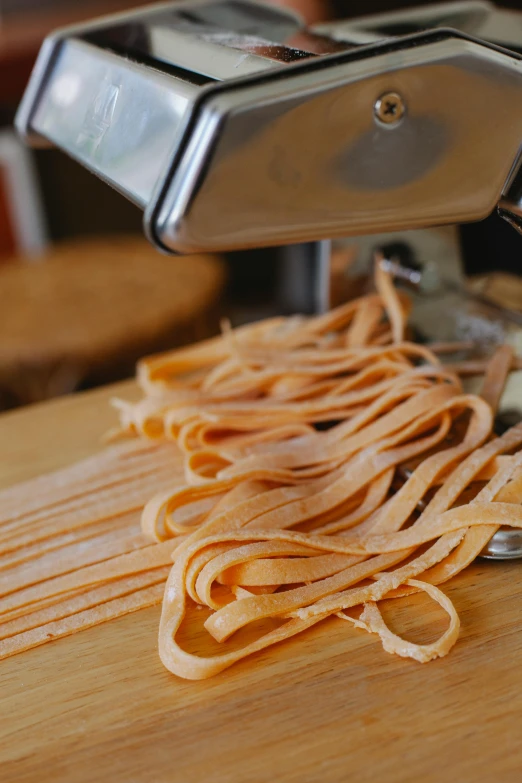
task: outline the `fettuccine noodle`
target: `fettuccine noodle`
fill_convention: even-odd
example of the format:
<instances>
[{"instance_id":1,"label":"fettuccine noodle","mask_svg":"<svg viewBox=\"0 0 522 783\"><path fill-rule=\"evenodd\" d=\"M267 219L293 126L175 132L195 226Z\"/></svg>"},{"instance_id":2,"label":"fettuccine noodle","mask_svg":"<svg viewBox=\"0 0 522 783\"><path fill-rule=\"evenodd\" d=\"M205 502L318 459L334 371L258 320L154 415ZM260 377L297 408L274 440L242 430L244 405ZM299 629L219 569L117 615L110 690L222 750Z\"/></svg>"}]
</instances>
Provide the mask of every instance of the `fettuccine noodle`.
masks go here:
<instances>
[{"instance_id":1,"label":"fettuccine noodle","mask_svg":"<svg viewBox=\"0 0 522 783\"><path fill-rule=\"evenodd\" d=\"M207 678L247 655L296 634L334 613L379 636L386 650L424 662L445 655L458 638L459 620L453 605L437 586L470 564L501 524L522 527L522 426L515 427L500 438L491 439L493 416L513 361L512 350L502 347L487 369L482 397L463 393L459 377L429 349L406 341L407 301L397 294L386 271L376 264L376 294L346 304L323 316L270 321L230 332L208 345L142 361L137 372L146 397L136 405L121 404L121 423L126 430L146 437L175 440L184 453L186 485L155 496L145 507L141 522L144 533L160 542L172 541L174 564L165 589L159 637L160 656L167 669L184 678ZM425 646L403 641L387 628L378 607L379 600L416 591L424 591L449 614L449 628L437 642ZM213 610L204 627L225 648L222 654L206 658L183 651L176 636L192 600ZM240 630L268 617L280 624L239 649L226 650L227 640ZM215 497L215 503L197 523L178 524L174 518L185 506ZM399 467L413 466L401 488L395 485ZM360 606L360 618L348 617L345 610Z\"/></svg>"},{"instance_id":2,"label":"fettuccine noodle","mask_svg":"<svg viewBox=\"0 0 522 783\"><path fill-rule=\"evenodd\" d=\"M162 452L151 451L150 467L122 492L99 487L101 505L104 491L117 514L141 508L141 538L114 543L103 560L87 556L76 569L61 567L52 553L69 545L62 519L75 507L78 533L88 537L91 524L101 525L99 537L111 532L93 500L82 512L81 497L90 490L89 475L84 475L73 498L47 501L59 505L59 514L50 514L44 503L26 508L22 531L8 516L0 527L0 556L22 559L43 548L48 553L31 581L20 579L0 602L0 657L79 629L163 599L158 648L166 669L189 680L209 677L251 654L297 634L332 615L380 637L385 651L424 662L446 655L457 640L460 622L455 607L438 587L470 564L502 524L522 529L522 424L496 438L492 436L494 416L509 372L518 365L511 349L502 346L482 368L485 378L481 396L464 393L456 366L442 364L438 356L452 352L451 344L426 347L407 341L408 300L397 292L383 266L376 264L376 292L320 316L273 319L233 330L225 325L222 336L197 346L142 360L137 375L145 396L137 403L118 401L122 434L161 444L176 443L183 456L185 483L172 488L162 463ZM450 625L437 641L425 645L404 641L386 626L378 602L422 591L446 611ZM179 632L193 602L210 610L203 627L223 651L206 657L183 649ZM244 628L254 629L243 647L231 638ZM153 497L141 500L154 474L159 485Z\"/></svg>"}]
</instances>

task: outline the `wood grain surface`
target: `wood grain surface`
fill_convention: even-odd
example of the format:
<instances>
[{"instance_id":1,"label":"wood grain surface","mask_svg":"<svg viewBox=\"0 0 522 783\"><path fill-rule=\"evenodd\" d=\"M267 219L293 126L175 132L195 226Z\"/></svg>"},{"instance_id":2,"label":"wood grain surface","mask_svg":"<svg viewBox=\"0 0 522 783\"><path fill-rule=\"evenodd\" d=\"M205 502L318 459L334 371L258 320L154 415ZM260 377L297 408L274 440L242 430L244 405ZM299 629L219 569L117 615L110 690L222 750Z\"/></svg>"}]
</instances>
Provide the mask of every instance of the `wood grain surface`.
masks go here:
<instances>
[{"instance_id":1,"label":"wood grain surface","mask_svg":"<svg viewBox=\"0 0 522 783\"><path fill-rule=\"evenodd\" d=\"M209 782L218 783L380 781L395 783L454 781L520 781L522 774L522 666L522 564L479 561L446 587L462 618L461 640L447 658L424 665L387 655L376 639L333 617L293 640L256 655L209 681L188 682L177 679L163 669L155 649L160 608L146 610L0 662L0 780L4 783L80 783L107 781L118 783ZM0 416L0 485L5 486L85 457L99 449L99 438L114 419L107 402L115 389L103 389ZM384 610L394 628L419 641L442 631L444 621L438 609L417 596ZM208 651L196 616L184 639L192 651ZM131 384L118 387L118 393L129 397L137 392Z\"/></svg>"},{"instance_id":2,"label":"wood grain surface","mask_svg":"<svg viewBox=\"0 0 522 783\"><path fill-rule=\"evenodd\" d=\"M22 254L16 255L0 271L0 410L52 398L79 388L113 382L132 374L137 360L143 356L206 339L219 331L220 303L226 276L225 262L216 255L192 255L189 264L184 257L166 258L138 234L122 233L103 236L75 238L53 244L40 255L41 263L35 264Z\"/></svg>"}]
</instances>

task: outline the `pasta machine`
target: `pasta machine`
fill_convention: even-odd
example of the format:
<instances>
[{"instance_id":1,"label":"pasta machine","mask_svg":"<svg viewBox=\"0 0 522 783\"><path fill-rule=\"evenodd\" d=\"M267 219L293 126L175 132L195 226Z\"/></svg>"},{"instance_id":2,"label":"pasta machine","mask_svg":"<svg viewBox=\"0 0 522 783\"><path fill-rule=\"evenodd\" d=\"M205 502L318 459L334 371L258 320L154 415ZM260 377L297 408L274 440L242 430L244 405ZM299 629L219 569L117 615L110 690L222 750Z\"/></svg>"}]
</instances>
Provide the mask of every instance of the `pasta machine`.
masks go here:
<instances>
[{"instance_id":1,"label":"pasta machine","mask_svg":"<svg viewBox=\"0 0 522 783\"><path fill-rule=\"evenodd\" d=\"M480 221L496 211L522 234L522 14L498 9L486 0L464 0L351 20L337 19L314 24L282 5L244 0L183 0L165 2L57 31L45 40L17 115L17 129L33 147L57 146L143 209L145 234L161 251L182 254L278 246L298 246L304 270L312 270L312 286L320 303L326 301L330 240Z\"/></svg>"},{"instance_id":2,"label":"pasta machine","mask_svg":"<svg viewBox=\"0 0 522 783\"><path fill-rule=\"evenodd\" d=\"M522 133L522 59L508 37L516 31L512 19L495 27L496 12L483 0L430 7L424 11L307 27L298 15L279 6L244 0L184 0L159 4L56 32L43 45L16 119L19 131L33 146L57 145L143 209L146 235L162 250L179 253L226 250L319 241L352 235L480 220L496 209L520 231L522 227L522 178L519 174ZM522 46L522 20L515 17Z\"/></svg>"}]
</instances>

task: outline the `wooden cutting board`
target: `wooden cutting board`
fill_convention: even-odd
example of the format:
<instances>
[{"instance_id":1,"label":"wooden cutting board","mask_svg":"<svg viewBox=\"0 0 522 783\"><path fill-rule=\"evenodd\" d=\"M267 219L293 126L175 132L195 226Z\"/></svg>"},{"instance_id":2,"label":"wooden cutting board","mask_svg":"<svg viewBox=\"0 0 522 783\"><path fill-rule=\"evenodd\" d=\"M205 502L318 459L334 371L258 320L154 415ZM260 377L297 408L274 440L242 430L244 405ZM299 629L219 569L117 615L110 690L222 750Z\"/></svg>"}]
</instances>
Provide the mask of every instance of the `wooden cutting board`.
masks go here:
<instances>
[{"instance_id":1,"label":"wooden cutting board","mask_svg":"<svg viewBox=\"0 0 522 783\"><path fill-rule=\"evenodd\" d=\"M386 654L377 639L334 617L277 647L258 654L209 681L182 682L164 670L155 651L159 608L143 611L0 662L0 780L4 783L79 783L107 781L114 783L255 783L262 781L337 783L350 780L395 783L455 781L520 781L522 772L521 713L522 703L522 564L479 561L445 588L458 608L462 622L461 640L447 658L423 665ZM46 403L0 417L0 485L5 486L88 456L99 448L99 438L115 418L107 403L115 387ZM415 596L386 611L395 628L420 641L441 632L444 622L438 609ZM195 628L188 641L192 649L205 651L203 636ZM118 386L121 397L137 394L133 385Z\"/></svg>"}]
</instances>

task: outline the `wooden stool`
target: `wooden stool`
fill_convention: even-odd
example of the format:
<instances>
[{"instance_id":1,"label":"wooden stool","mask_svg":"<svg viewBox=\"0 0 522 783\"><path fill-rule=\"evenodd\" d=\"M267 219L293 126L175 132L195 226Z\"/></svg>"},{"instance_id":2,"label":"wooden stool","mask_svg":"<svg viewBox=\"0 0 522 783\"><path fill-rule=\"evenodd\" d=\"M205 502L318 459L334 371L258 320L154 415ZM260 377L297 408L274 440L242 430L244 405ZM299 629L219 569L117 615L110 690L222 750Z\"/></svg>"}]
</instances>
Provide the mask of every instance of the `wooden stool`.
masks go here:
<instances>
[{"instance_id":1,"label":"wooden stool","mask_svg":"<svg viewBox=\"0 0 522 783\"><path fill-rule=\"evenodd\" d=\"M224 264L214 256L171 257L160 254L141 237L119 236L71 241L52 247L44 256L41 263L21 263L6 265L0 269L0 408L36 401L72 391L80 386L116 380L132 373L135 361L142 355L178 346L210 336L218 327L218 304L225 280Z\"/></svg>"}]
</instances>

